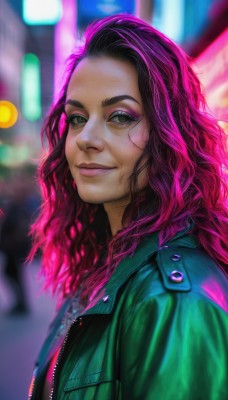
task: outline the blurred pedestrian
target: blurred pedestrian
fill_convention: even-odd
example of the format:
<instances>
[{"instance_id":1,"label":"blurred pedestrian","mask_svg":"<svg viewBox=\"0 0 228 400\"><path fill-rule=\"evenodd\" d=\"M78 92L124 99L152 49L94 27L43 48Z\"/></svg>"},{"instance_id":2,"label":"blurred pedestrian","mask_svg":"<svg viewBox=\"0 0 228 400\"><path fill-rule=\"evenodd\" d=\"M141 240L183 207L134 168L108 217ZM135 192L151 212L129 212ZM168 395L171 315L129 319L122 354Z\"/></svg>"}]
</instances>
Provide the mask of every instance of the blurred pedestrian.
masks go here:
<instances>
[{"instance_id":1,"label":"blurred pedestrian","mask_svg":"<svg viewBox=\"0 0 228 400\"><path fill-rule=\"evenodd\" d=\"M29 311L28 301L26 291L26 286L24 270L24 264L30 250L31 242L29 235L30 226L32 222L32 218L38 205L37 200L38 196L34 197L34 186L31 185L31 179L28 174L22 171L15 171L11 179L8 183L9 189L7 199L5 199L5 204L1 223L0 238L0 249L3 253L4 257L4 268L3 273L10 288L14 299L12 308L7 313L11 315L23 314Z\"/></svg>"}]
</instances>

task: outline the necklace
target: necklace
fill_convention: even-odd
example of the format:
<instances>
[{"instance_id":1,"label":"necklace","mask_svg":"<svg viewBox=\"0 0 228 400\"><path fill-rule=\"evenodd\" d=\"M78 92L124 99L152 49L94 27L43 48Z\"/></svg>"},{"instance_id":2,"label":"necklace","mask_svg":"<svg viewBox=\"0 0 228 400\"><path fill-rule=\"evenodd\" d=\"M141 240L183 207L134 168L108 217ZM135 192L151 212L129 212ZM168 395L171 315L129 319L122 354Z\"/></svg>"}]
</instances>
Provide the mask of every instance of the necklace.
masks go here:
<instances>
[{"instance_id":1,"label":"necklace","mask_svg":"<svg viewBox=\"0 0 228 400\"><path fill-rule=\"evenodd\" d=\"M59 327L56 334L56 339L63 338L66 334L72 324L82 312L84 308L80 302L80 294L77 294L77 296L73 297L70 301L68 300L69 303L59 325Z\"/></svg>"}]
</instances>

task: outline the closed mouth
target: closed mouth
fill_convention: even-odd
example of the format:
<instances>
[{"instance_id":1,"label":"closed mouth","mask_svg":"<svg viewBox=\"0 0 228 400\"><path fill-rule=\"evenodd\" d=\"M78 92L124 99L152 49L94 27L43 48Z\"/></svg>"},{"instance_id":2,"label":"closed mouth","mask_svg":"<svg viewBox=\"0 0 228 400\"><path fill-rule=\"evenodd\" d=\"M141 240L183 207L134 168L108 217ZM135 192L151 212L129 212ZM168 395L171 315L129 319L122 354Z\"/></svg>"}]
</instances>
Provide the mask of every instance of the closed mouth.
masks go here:
<instances>
[{"instance_id":1,"label":"closed mouth","mask_svg":"<svg viewBox=\"0 0 228 400\"><path fill-rule=\"evenodd\" d=\"M105 169L105 170L109 169L113 169L116 167L112 167L104 165L92 163L88 164L84 163L80 164L78 166L79 169Z\"/></svg>"},{"instance_id":2,"label":"closed mouth","mask_svg":"<svg viewBox=\"0 0 228 400\"><path fill-rule=\"evenodd\" d=\"M101 177L105 175L110 173L112 170L116 168L117 167L112 167L104 165L92 163L86 164L87 163L82 163L77 166L77 167L81 176L88 178Z\"/></svg>"}]
</instances>

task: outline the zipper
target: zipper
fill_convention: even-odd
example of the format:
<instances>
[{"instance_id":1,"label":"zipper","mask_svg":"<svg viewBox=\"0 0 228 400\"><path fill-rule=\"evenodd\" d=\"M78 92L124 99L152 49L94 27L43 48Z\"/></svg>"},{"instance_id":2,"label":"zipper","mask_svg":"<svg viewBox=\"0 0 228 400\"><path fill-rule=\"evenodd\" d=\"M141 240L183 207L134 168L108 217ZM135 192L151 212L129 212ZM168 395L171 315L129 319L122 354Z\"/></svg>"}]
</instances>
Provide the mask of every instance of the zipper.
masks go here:
<instances>
[{"instance_id":1,"label":"zipper","mask_svg":"<svg viewBox=\"0 0 228 400\"><path fill-rule=\"evenodd\" d=\"M53 386L53 379L55 372L56 368L59 364L59 361L65 348L66 343L68 339L72 326L77 322L75 321L79 321L79 326L81 326L82 322L82 318L78 312L79 315L76 315L74 320L72 317L71 323L68 326L64 339L61 346L60 345L60 350L58 355L57 362L53 370L51 394L49 395L49 399L53 399L53 391L54 393ZM39 385L39 380L37 380L36 372L38 368L37 366L34 370L32 380L29 388L28 399L28 400L32 400L34 395L35 390L38 389ZM74 314L74 306L73 308L70 312L72 314ZM67 317L64 323L67 323L68 318ZM78 299L76 305L78 306ZM68 308L68 313L69 313L69 309ZM71 304L72 306L72 301Z\"/></svg>"},{"instance_id":2,"label":"zipper","mask_svg":"<svg viewBox=\"0 0 228 400\"><path fill-rule=\"evenodd\" d=\"M36 378L36 374L38 367L35 367L32 375L32 379L29 387L28 396L28 400L31 400L32 398L32 397L34 390L35 382Z\"/></svg>"},{"instance_id":3,"label":"zipper","mask_svg":"<svg viewBox=\"0 0 228 400\"><path fill-rule=\"evenodd\" d=\"M76 322L80 323L79 324L79 328L82 324L82 317L79 317L74 320L69 328L65 337L59 353L56 363L53 370L52 379L52 385L51 392L49 396L49 400L54 400L54 392L56 388L56 379L55 381L56 376L56 372L62 359L63 353L65 351L67 342L69 338L71 331Z\"/></svg>"}]
</instances>

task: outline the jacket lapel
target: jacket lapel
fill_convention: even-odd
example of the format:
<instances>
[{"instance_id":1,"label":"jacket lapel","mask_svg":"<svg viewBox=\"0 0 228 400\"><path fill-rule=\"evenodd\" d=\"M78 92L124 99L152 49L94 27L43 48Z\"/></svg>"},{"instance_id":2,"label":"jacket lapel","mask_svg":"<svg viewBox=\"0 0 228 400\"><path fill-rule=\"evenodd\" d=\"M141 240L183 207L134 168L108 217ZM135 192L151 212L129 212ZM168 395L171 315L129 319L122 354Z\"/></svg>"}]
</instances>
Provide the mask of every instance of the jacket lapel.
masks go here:
<instances>
[{"instance_id":1,"label":"jacket lapel","mask_svg":"<svg viewBox=\"0 0 228 400\"><path fill-rule=\"evenodd\" d=\"M133 274L149 261L153 254L155 254L158 249L158 237L156 233L150 236L143 239L132 256L127 256L121 261L108 282L107 283L104 288L104 294L102 299L93 307L85 312L84 315L99 314L109 314L111 313L115 303L117 295L122 286L124 285Z\"/></svg>"}]
</instances>

